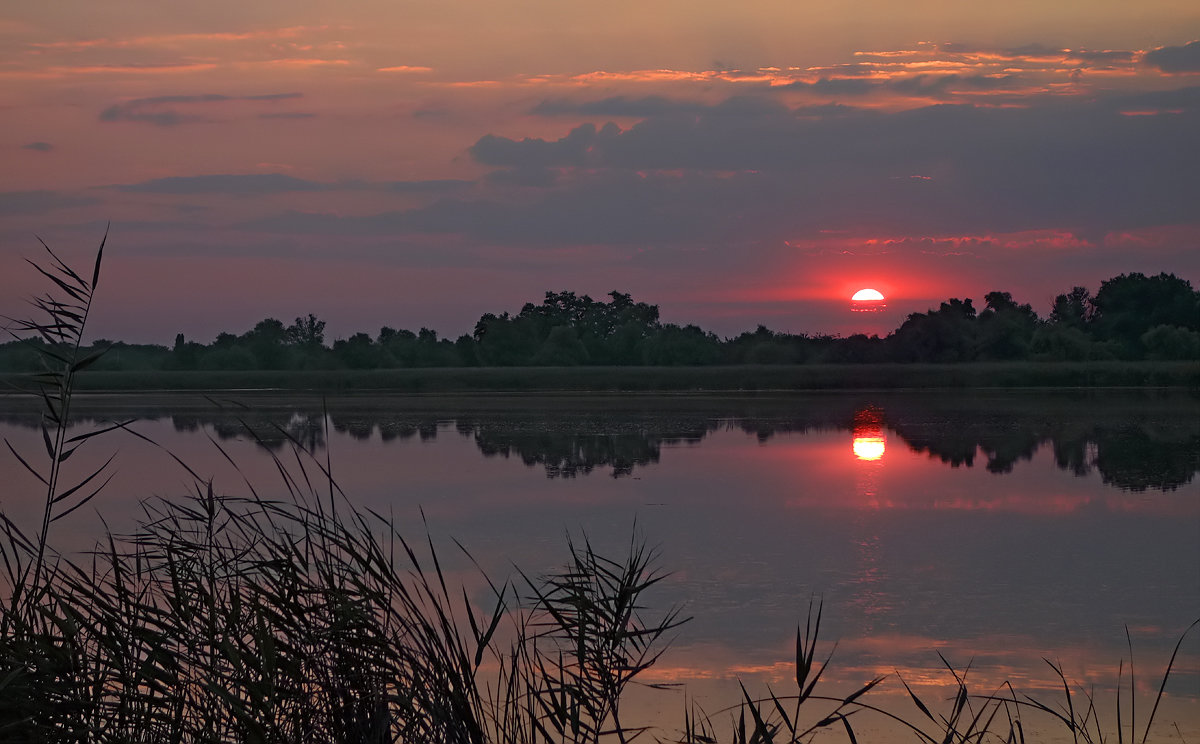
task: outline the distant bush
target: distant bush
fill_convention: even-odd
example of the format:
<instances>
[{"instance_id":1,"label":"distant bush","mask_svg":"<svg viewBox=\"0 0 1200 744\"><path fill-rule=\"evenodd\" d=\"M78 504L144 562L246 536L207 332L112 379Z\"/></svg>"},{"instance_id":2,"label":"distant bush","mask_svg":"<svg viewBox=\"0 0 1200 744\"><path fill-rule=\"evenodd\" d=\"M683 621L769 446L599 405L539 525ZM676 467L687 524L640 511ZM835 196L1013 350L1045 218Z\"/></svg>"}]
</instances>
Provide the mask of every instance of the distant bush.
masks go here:
<instances>
[{"instance_id":1,"label":"distant bush","mask_svg":"<svg viewBox=\"0 0 1200 744\"><path fill-rule=\"evenodd\" d=\"M1153 360L1200 360L1200 332L1177 326L1158 325L1145 332L1139 339L1146 352L1146 358Z\"/></svg>"}]
</instances>

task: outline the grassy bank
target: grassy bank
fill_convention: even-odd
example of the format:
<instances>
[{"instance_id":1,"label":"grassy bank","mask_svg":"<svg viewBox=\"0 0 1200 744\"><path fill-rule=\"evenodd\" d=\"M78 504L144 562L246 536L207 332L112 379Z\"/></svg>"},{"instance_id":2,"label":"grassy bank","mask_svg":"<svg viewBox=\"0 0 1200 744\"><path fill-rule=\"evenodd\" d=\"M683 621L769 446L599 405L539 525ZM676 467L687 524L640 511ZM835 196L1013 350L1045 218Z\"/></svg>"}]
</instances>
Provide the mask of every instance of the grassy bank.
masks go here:
<instances>
[{"instance_id":1,"label":"grassy bank","mask_svg":"<svg viewBox=\"0 0 1200 744\"><path fill-rule=\"evenodd\" d=\"M78 391L205 390L247 390L390 391L406 393L536 392L658 392L949 389L989 388L1200 387L1200 362L1080 362L1046 363L1015 362L1009 363L746 366L665 367L518 367L297 371L82 371L73 382ZM31 390L35 386L29 374L0 374L0 390Z\"/></svg>"}]
</instances>

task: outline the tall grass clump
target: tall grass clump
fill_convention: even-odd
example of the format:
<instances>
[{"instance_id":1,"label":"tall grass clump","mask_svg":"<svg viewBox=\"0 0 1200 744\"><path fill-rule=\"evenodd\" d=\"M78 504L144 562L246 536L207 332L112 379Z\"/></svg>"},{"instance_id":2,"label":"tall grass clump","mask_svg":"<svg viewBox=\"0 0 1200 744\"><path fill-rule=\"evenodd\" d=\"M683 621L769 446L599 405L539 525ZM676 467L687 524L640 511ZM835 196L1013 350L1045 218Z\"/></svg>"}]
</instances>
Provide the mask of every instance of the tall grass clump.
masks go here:
<instances>
[{"instance_id":1,"label":"tall grass clump","mask_svg":"<svg viewBox=\"0 0 1200 744\"><path fill-rule=\"evenodd\" d=\"M89 280L75 272L47 247L48 262L32 265L53 284L55 294L32 300L38 319L12 322L9 330L33 339L46 367L35 379L43 407L44 459L6 447L44 489L40 520L24 527L0 511L0 742L226 743L587 744L634 741L651 728L628 720L621 703L640 675L656 663L685 619L677 607L655 613L645 598L664 578L657 553L635 534L623 556L605 557L585 538L568 541L568 560L556 570L494 583L476 598L449 581L427 527L423 543L409 542L392 518L355 507L332 478L330 460L280 426L266 438L246 426L275 464L281 485L274 496L263 495L246 479L247 496L228 496L176 457L194 484L181 498L143 501L140 523L128 534L107 533L92 551L68 556L53 549L53 524L93 501L107 484L113 459L72 479L67 474L73 453L102 433L147 439L123 420L78 435L69 428L76 376L99 357L79 352L100 272L103 241ZM1064 688L1061 704L1018 694L1010 687L982 695L969 691L966 675L947 664L955 691L947 710L925 702L904 684L917 713L907 717L878 708L869 695L885 678L875 677L838 696L818 687L834 655L817 653L822 607L816 602L796 637L795 690L753 695L744 685L734 706L711 715L688 703L677 741L695 743L807 742L832 731L857 744L863 714L879 716L926 744L1025 743L1023 716L1037 714L1066 729L1074 744L1125 743L1128 729L1132 744L1146 744L1183 638L1175 648L1148 716L1137 720L1132 660L1127 697L1117 696L1115 737L1101 720L1093 693L1070 684L1060 667L1052 665Z\"/></svg>"},{"instance_id":2,"label":"tall grass clump","mask_svg":"<svg viewBox=\"0 0 1200 744\"><path fill-rule=\"evenodd\" d=\"M903 713L881 707L867 693L886 680L886 676L875 677L845 695L817 694L817 684L833 657L832 649L822 663L813 664L822 608L817 603L815 618L811 606L805 630L796 634L795 691L782 694L768 687L766 694L754 696L742 685L742 701L711 716L694 704L686 710L678 744L793 744L813 741L817 736L840 731L851 744L857 744L862 733L854 724L866 714L876 726L883 725L883 741L909 740L925 744L1028 744L1048 740L1087 744L1146 744L1154 740L1155 723L1183 643L1200 621L1196 620L1183 631L1163 669L1147 715L1139 720L1137 713L1138 690L1133 672L1133 650L1130 642L1128 667L1123 659L1111 709L1099 700L1094 687L1069 680L1061 665L1045 659L1062 688L1058 698L1021 694L1007 681L994 690L978 692L969 680L970 667L959 669L938 654L947 672L949 696L935 702L920 697L897 671L895 675L914 709ZM1180 742L1188 741L1177 728L1169 736Z\"/></svg>"},{"instance_id":3,"label":"tall grass clump","mask_svg":"<svg viewBox=\"0 0 1200 744\"><path fill-rule=\"evenodd\" d=\"M51 525L93 500L107 481L105 474L112 459L74 482L64 483L64 464L83 444L103 430L70 436L68 428L75 376L96 361L103 352L81 353L83 336L98 281L106 235L98 250L90 280L75 271L42 242L48 258L44 264L28 261L56 290L32 299L33 317L25 320L8 318L7 332L35 343L43 370L33 377L42 405L41 431L46 457L42 468L33 464L37 459L21 453L6 439L5 444L15 459L43 486L41 522L24 528L0 512L0 559L4 565L0 581L6 591L0 610L0 736L24 739L17 731L57 730L68 736L80 734L75 727L81 684L81 648L74 643L75 615L54 590L61 559L48 549Z\"/></svg>"},{"instance_id":4,"label":"tall grass clump","mask_svg":"<svg viewBox=\"0 0 1200 744\"><path fill-rule=\"evenodd\" d=\"M50 526L95 499L108 481L111 461L64 486L64 465L79 447L99 434L118 429L145 440L124 421L73 436L68 429L76 376L100 356L79 354L102 263L102 241L90 280L76 273L47 246L48 263L30 262L57 290L33 301L38 319L11 321L9 331L32 340L46 367L35 379L43 405L44 466L6 441L10 453L45 487L43 517L33 530L0 514L0 555L4 568L0 628L0 741L207 742L406 742L595 741L606 735L627 736L619 717L619 699L626 686L657 659L664 634L679 623L675 611L654 622L643 621L642 593L660 580L645 549L636 540L626 563L602 559L589 545L573 547L567 569L544 577L523 577L528 597L519 597L513 584L491 585L490 611L479 611L464 590L450 589L432 541L419 549L407 542L391 519L352 507L324 464L289 433L291 462L270 450L284 487L280 498L264 498L247 481L249 496L227 497L176 457L196 483L185 499L145 501L140 525L129 535L112 534L82 557L55 552ZM505 644L495 638L505 617L512 628ZM494 684L480 678L486 664Z\"/></svg>"}]
</instances>

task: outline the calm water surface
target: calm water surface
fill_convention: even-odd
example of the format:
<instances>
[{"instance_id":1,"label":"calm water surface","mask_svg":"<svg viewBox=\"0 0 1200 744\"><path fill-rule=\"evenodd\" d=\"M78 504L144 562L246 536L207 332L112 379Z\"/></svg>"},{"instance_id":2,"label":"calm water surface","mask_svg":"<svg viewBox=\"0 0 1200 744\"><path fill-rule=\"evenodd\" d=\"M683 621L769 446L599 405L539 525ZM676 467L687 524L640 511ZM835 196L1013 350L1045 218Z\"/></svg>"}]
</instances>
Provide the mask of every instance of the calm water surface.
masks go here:
<instances>
[{"instance_id":1,"label":"calm water surface","mask_svg":"<svg viewBox=\"0 0 1200 744\"><path fill-rule=\"evenodd\" d=\"M1083 393L859 394L770 397L337 398L328 400L328 428L319 399L268 395L93 397L80 401L84 424L137 417L134 426L230 493L280 493L279 477L263 445L287 453L281 428L331 464L336 479L354 502L395 516L414 536L422 534L421 509L457 575L488 603L475 568L454 553L451 537L466 545L491 576L504 579L517 565L532 575L556 567L566 556L566 536L586 534L600 551L619 555L635 531L658 548L670 577L650 601L663 608L680 603L693 618L653 674L653 680L680 682L710 711L737 700L736 679L784 690L793 673L795 629L814 597L824 598L826 639L840 641L829 677L834 693L893 670L932 695L949 679L938 653L959 668L972 663L973 689L984 692L1009 679L1020 690L1047 691L1056 683L1042 657L1062 663L1069 676L1109 696L1129 631L1147 696L1179 635L1200 613L1200 401L1192 394L1098 392ZM90 515L84 509L63 522L58 541L85 547L98 534L97 510L118 530L135 524L139 499L184 494L191 480L164 452L119 432L94 443L94 461L117 452L118 475ZM1191 742L1200 737L1200 638L1189 639L1171 682L1173 713ZM20 450L35 455L41 446L33 403L0 399L0 433ZM35 485L8 456L0 464L5 511L20 518L33 517ZM679 693L654 693L639 701L644 716L676 719L684 700Z\"/></svg>"}]
</instances>

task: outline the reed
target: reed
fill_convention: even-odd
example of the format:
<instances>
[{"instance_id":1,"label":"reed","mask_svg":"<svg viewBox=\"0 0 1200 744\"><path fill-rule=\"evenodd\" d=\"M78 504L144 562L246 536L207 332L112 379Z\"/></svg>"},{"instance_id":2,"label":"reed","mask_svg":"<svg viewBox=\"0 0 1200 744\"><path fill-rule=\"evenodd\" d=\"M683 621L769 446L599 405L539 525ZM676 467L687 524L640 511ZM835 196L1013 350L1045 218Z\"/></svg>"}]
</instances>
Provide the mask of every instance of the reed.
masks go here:
<instances>
[{"instance_id":1,"label":"reed","mask_svg":"<svg viewBox=\"0 0 1200 744\"><path fill-rule=\"evenodd\" d=\"M50 252L48 266L33 265L65 296L35 299L39 321L14 321L13 331L42 337L46 371L36 377L46 450L44 465L5 442L14 457L45 487L43 517L31 530L0 514L0 740L18 742L257 742L566 743L629 742L653 730L622 718L622 701L631 685L659 660L686 619L677 607L654 613L647 596L664 578L657 555L636 532L623 556L609 558L596 551L586 538L568 541L566 564L550 573L489 585L486 611L449 581L427 527L423 544L410 542L391 518L355 507L333 478L331 462L281 427L260 444L276 466L282 487L264 497L247 478L248 496L227 496L176 457L194 483L185 498L146 500L139 526L128 535L108 532L102 544L82 555L63 555L53 549L53 525L101 493L111 461L73 481L64 479L71 454L101 434L118 431L146 439L123 420L74 436L68 429L77 373L97 358L79 353L100 270L103 241L88 281ZM1025 742L1024 715L1039 715L1064 728L1076 744L1125 743L1126 720L1143 732L1133 743L1146 744L1180 648L1195 624L1180 637L1146 719L1137 721L1131 645L1127 695L1116 697L1116 735L1101 722L1093 694L1069 683L1060 666L1051 665L1064 687L1061 703L1019 695L1011 687L980 695L968 689L967 674L946 664L956 692L947 711L927 704L903 682L917 713L899 714L877 707L871 694L885 678L869 679L846 694L828 694L820 684L834 653L818 653L822 611L818 601L797 633L793 692L753 694L743 685L739 702L711 716L692 703L685 707L679 742L807 742L831 730L858 744L856 724L863 715L882 716L926 743Z\"/></svg>"}]
</instances>

